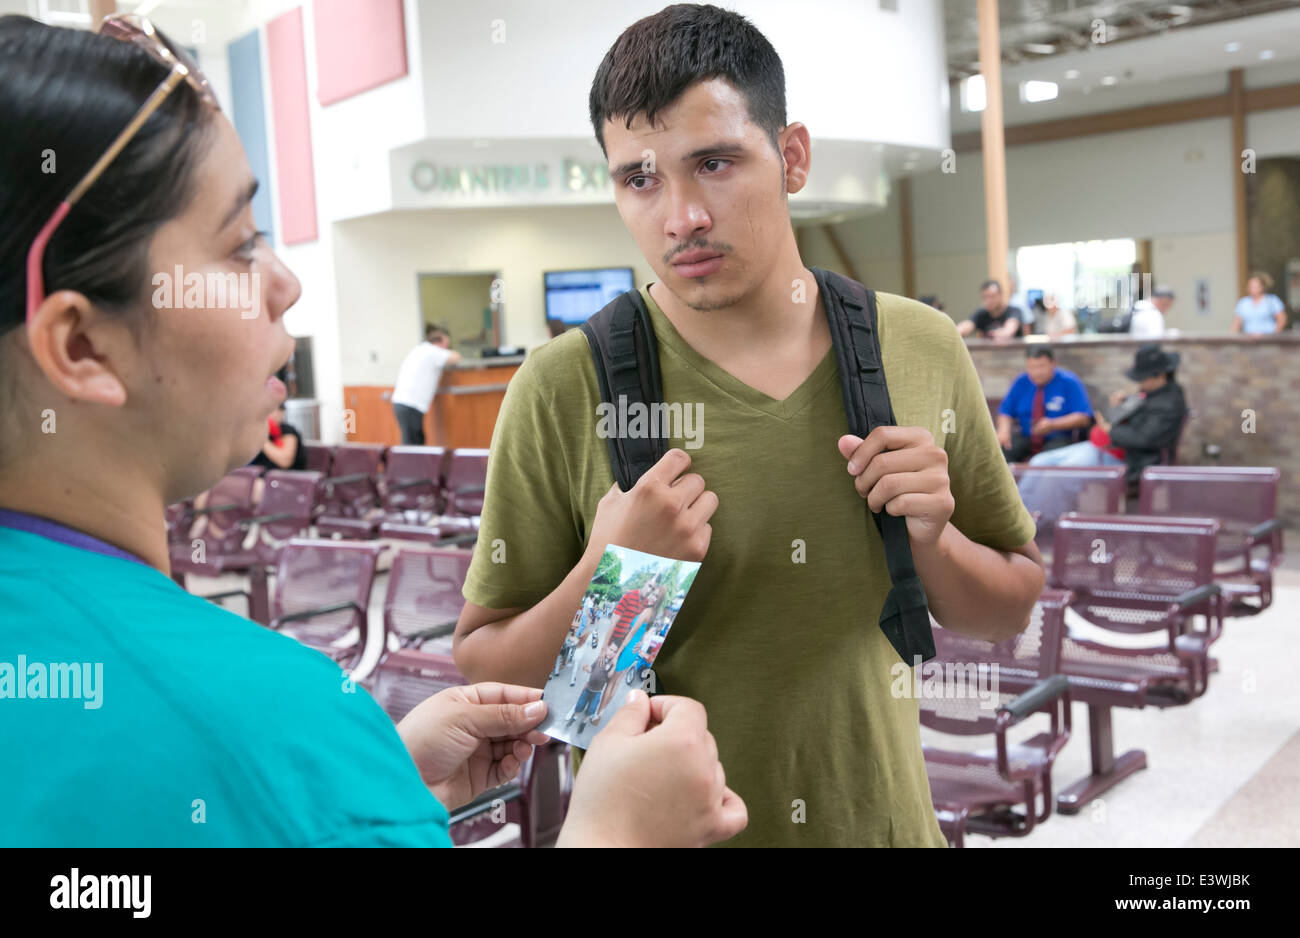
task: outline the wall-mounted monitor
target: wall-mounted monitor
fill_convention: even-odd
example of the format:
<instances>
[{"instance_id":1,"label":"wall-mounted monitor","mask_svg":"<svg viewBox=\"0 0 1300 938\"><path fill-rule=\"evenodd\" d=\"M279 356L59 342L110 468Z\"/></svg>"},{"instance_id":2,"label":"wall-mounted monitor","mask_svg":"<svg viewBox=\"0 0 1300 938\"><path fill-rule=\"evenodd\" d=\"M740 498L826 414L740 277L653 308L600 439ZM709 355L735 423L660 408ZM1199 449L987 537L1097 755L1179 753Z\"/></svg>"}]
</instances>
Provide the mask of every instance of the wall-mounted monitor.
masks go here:
<instances>
[{"instance_id":1,"label":"wall-mounted monitor","mask_svg":"<svg viewBox=\"0 0 1300 938\"><path fill-rule=\"evenodd\" d=\"M622 293L635 288L633 269L628 267L552 271L544 272L545 312L548 323L565 328L579 325Z\"/></svg>"}]
</instances>

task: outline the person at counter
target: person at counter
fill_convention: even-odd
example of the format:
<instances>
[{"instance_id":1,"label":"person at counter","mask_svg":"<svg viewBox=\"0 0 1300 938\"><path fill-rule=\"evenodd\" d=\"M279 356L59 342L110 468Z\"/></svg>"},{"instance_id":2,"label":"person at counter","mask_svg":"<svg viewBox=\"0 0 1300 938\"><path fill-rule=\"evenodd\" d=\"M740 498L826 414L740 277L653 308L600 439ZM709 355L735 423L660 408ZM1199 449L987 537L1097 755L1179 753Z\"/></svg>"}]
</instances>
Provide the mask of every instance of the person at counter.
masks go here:
<instances>
[{"instance_id":1,"label":"person at counter","mask_svg":"<svg viewBox=\"0 0 1300 938\"><path fill-rule=\"evenodd\" d=\"M444 368L458 364L461 360L460 353L450 350L450 335L439 326L427 324L423 342L407 354L400 367L392 398L394 414L401 432L402 445L425 445L424 418L431 404Z\"/></svg>"},{"instance_id":2,"label":"person at counter","mask_svg":"<svg viewBox=\"0 0 1300 938\"><path fill-rule=\"evenodd\" d=\"M1129 327L1129 334L1136 338L1158 339L1167 333L1166 316L1174 304L1175 294L1170 287L1161 285L1155 288L1150 299L1140 299L1135 303Z\"/></svg>"},{"instance_id":3,"label":"person at counter","mask_svg":"<svg viewBox=\"0 0 1300 938\"><path fill-rule=\"evenodd\" d=\"M1024 315L1017 307L1007 305L1001 286L997 280L991 279L981 284L982 306L973 313L970 318L957 326L959 334L963 337L973 335L983 338L1004 338L1021 337L1026 334Z\"/></svg>"},{"instance_id":4,"label":"person at counter","mask_svg":"<svg viewBox=\"0 0 1300 938\"><path fill-rule=\"evenodd\" d=\"M1283 332L1287 326L1287 313L1285 305L1277 295L1264 292L1273 286L1272 278L1266 272L1253 272L1247 282L1248 294L1237 302L1234 313L1232 332L1246 334L1271 334Z\"/></svg>"}]
</instances>

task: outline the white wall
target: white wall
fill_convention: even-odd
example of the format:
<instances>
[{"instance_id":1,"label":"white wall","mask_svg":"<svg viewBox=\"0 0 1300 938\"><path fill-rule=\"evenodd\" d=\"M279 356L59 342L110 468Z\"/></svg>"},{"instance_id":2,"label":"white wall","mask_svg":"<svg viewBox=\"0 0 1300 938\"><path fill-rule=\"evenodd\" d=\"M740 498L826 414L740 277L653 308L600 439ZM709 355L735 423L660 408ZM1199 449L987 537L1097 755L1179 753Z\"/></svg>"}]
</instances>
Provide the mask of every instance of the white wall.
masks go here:
<instances>
[{"instance_id":1,"label":"white wall","mask_svg":"<svg viewBox=\"0 0 1300 938\"><path fill-rule=\"evenodd\" d=\"M421 21L429 134L438 137L572 137L587 140L592 134L587 108L591 81L604 54L628 25L667 6L663 0L567 0L563 3L498 0L489 5L423 0ZM947 85L940 0L907 0L896 14L860 0L802 0L793 16L789 0L733 0L721 4L744 14L767 37L781 57L786 75L789 119L807 123L813 136L862 140L939 150L948 145Z\"/></svg>"},{"instance_id":2,"label":"white wall","mask_svg":"<svg viewBox=\"0 0 1300 938\"><path fill-rule=\"evenodd\" d=\"M545 324L542 273L548 269L633 265L638 286L655 278L612 205L539 209L430 210L395 213L340 222L334 232L334 260L338 271L338 313L340 333L347 338L341 353L341 384L390 385L404 355L409 351L419 317L418 274L499 271L504 281L503 342L533 348L550 338Z\"/></svg>"}]
</instances>

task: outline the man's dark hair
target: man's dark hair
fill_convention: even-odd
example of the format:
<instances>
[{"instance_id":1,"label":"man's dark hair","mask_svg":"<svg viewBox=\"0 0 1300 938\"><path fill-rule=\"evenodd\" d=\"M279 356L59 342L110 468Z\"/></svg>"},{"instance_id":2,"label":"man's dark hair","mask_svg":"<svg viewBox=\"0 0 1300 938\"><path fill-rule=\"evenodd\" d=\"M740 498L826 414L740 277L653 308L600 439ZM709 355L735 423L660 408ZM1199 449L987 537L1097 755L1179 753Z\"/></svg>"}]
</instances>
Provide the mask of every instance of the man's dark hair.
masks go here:
<instances>
[{"instance_id":1,"label":"man's dark hair","mask_svg":"<svg viewBox=\"0 0 1300 938\"><path fill-rule=\"evenodd\" d=\"M1041 358L1047 358L1054 361L1054 352L1050 346L1040 345L1035 345L1028 348L1026 355L1026 359Z\"/></svg>"},{"instance_id":2,"label":"man's dark hair","mask_svg":"<svg viewBox=\"0 0 1300 938\"><path fill-rule=\"evenodd\" d=\"M693 83L712 78L724 78L744 96L751 121L764 130L776 148L779 133L786 125L785 83L782 62L770 42L742 15L710 5L676 4L634 23L623 32L607 52L596 73L589 96L589 113L596 137L604 153L603 128L605 121L624 117L628 126L642 113L652 125L658 113L673 104Z\"/></svg>"},{"instance_id":3,"label":"man's dark hair","mask_svg":"<svg viewBox=\"0 0 1300 938\"><path fill-rule=\"evenodd\" d=\"M981 283L980 288L980 292L991 287L997 288L1001 293L1002 287L999 281L995 279L988 279Z\"/></svg>"},{"instance_id":4,"label":"man's dark hair","mask_svg":"<svg viewBox=\"0 0 1300 938\"><path fill-rule=\"evenodd\" d=\"M445 336L450 340L450 336L446 329L436 324L428 323L425 329L425 340L430 341Z\"/></svg>"}]
</instances>

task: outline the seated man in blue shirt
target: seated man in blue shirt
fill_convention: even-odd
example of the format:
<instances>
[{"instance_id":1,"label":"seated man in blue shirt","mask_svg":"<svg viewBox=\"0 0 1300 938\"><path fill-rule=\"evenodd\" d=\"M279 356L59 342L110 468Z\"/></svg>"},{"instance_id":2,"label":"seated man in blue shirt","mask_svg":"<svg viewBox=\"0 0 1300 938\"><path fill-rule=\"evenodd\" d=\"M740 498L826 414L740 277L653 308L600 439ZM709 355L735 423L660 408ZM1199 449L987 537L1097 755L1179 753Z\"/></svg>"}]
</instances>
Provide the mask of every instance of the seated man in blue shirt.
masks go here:
<instances>
[{"instance_id":1,"label":"seated man in blue shirt","mask_svg":"<svg viewBox=\"0 0 1300 938\"><path fill-rule=\"evenodd\" d=\"M1072 372L1055 366L1054 354L1049 346L1035 345L1026 352L1026 371L1016 378L1001 404L996 422L998 439L1009 462L1022 462L1041 451L1074 443L1074 429L1089 427L1093 418L1093 411L1082 381Z\"/></svg>"}]
</instances>

